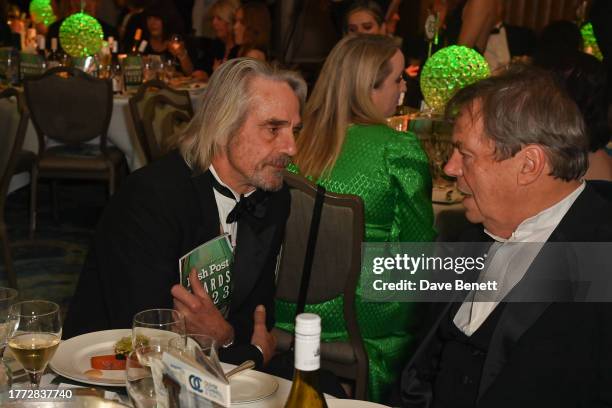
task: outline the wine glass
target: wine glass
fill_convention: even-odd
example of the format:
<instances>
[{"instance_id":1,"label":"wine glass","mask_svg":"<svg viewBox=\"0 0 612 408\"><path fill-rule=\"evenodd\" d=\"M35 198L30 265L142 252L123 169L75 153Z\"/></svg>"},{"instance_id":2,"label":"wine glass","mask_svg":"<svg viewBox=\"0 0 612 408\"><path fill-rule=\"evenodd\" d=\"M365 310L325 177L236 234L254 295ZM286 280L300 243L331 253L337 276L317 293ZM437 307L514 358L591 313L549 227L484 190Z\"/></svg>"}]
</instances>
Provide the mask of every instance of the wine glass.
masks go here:
<instances>
[{"instance_id":1,"label":"wine glass","mask_svg":"<svg viewBox=\"0 0 612 408\"><path fill-rule=\"evenodd\" d=\"M182 38L181 36L177 34L173 34L170 39L168 46L171 49L175 51L179 49L182 45Z\"/></svg>"},{"instance_id":2,"label":"wine glass","mask_svg":"<svg viewBox=\"0 0 612 408\"><path fill-rule=\"evenodd\" d=\"M143 346L157 346L166 347L172 338L184 336L185 332L185 319L181 313L172 309L150 309L138 313L133 317L132 334L132 341L133 349L136 350ZM141 361L156 357L161 359L161 351L156 355L155 350L147 349L147 355L138 356Z\"/></svg>"},{"instance_id":3,"label":"wine glass","mask_svg":"<svg viewBox=\"0 0 612 408\"><path fill-rule=\"evenodd\" d=\"M8 319L10 306L13 304L18 295L17 289L10 288L0 287L0 359L2 359L6 345L10 330L10 327Z\"/></svg>"},{"instance_id":4,"label":"wine glass","mask_svg":"<svg viewBox=\"0 0 612 408\"><path fill-rule=\"evenodd\" d=\"M175 61L174 57L167 57L162 60L164 74L163 74L166 79L166 83L167 82L171 81L174 76L176 72Z\"/></svg>"},{"instance_id":5,"label":"wine glass","mask_svg":"<svg viewBox=\"0 0 612 408\"><path fill-rule=\"evenodd\" d=\"M28 374L33 388L38 388L42 374L46 367L48 362L54 354L60 342L62 331L58 304L52 302L39 300L18 302L11 306L9 312L9 321L11 332L9 336L8 345L15 357L21 364Z\"/></svg>"},{"instance_id":6,"label":"wine glass","mask_svg":"<svg viewBox=\"0 0 612 408\"><path fill-rule=\"evenodd\" d=\"M3 356L10 330L10 325L8 320L9 310L10 307L18 296L17 290L10 288L0 287L0 375L5 375L7 379L7 384L10 380L10 371L4 360Z\"/></svg>"},{"instance_id":7,"label":"wine glass","mask_svg":"<svg viewBox=\"0 0 612 408\"><path fill-rule=\"evenodd\" d=\"M138 352L134 350L126 357L126 388L129 396L135 408L143 408L156 407L157 399L153 377L150 366L142 365L137 355L145 354L144 349ZM140 346L144 348L149 346Z\"/></svg>"}]
</instances>

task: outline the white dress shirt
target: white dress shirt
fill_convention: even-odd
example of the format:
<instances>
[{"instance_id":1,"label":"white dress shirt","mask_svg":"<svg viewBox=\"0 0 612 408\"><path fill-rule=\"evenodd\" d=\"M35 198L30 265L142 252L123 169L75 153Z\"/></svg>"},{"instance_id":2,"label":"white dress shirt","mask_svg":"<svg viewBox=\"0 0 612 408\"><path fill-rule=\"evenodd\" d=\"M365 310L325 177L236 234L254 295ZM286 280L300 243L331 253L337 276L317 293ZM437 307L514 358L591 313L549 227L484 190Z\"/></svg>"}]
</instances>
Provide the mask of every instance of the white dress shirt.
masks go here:
<instances>
[{"instance_id":1,"label":"white dress shirt","mask_svg":"<svg viewBox=\"0 0 612 408\"><path fill-rule=\"evenodd\" d=\"M493 73L500 68L507 66L511 60L506 30L503 23L499 22L494 28L498 32L490 34L484 52L484 56L489 65L491 73Z\"/></svg>"},{"instance_id":2,"label":"white dress shirt","mask_svg":"<svg viewBox=\"0 0 612 408\"><path fill-rule=\"evenodd\" d=\"M485 232L495 240L488 252L484 270L479 277L479 282L494 281L498 282L498 290L495 301L478 301L478 295L474 292L470 292L454 317L453 321L457 328L469 337L481 326L497 305L524 276L533 261L547 240L585 187L584 181L580 186L562 200L532 217L525 219L517 228L507 240L491 233L485 229ZM532 245L521 245L521 243L535 243Z\"/></svg>"},{"instance_id":3,"label":"white dress shirt","mask_svg":"<svg viewBox=\"0 0 612 408\"><path fill-rule=\"evenodd\" d=\"M222 233L228 233L230 236L230 240L234 249L235 248L238 228L238 222L236 221L230 224L226 222L227 217L240 199L240 194L237 193L221 180L211 163L209 168L212 174L220 184L227 188L234 195L235 199L227 197L214 188L213 189L218 210L220 223L222 231ZM252 194L256 190L243 195L247 197Z\"/></svg>"}]
</instances>

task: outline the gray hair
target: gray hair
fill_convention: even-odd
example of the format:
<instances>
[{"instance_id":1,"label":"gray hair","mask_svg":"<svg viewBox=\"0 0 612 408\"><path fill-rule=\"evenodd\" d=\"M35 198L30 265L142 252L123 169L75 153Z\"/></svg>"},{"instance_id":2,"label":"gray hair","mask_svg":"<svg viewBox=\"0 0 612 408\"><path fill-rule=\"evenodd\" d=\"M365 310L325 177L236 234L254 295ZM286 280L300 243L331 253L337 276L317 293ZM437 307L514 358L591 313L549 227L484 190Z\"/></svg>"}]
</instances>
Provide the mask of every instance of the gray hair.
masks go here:
<instances>
[{"instance_id":1,"label":"gray hair","mask_svg":"<svg viewBox=\"0 0 612 408\"><path fill-rule=\"evenodd\" d=\"M485 136L494 141L496 158L501 161L512 157L528 144L536 144L544 147L551 169L551 176L567 181L580 179L586 172L588 165L588 140L582 116L578 108L571 98L561 89L549 73L537 68L517 65L512 67L503 74L485 79L462 89L447 103L446 112L447 117L454 116L467 108L473 119L478 115L482 118ZM472 104L476 101L480 102L480 112L474 111Z\"/></svg>"},{"instance_id":2,"label":"gray hair","mask_svg":"<svg viewBox=\"0 0 612 408\"><path fill-rule=\"evenodd\" d=\"M251 105L251 93L248 85L254 77L260 77L271 80L287 83L294 92L299 101L301 111L305 102L307 90L306 84L298 73L279 69L264 62L249 58L235 58L221 65L212 75L205 91L200 109L179 139L179 148L184 159L195 171L204 171L209 168L213 157L217 154L221 146L225 146L243 125Z\"/></svg>"}]
</instances>

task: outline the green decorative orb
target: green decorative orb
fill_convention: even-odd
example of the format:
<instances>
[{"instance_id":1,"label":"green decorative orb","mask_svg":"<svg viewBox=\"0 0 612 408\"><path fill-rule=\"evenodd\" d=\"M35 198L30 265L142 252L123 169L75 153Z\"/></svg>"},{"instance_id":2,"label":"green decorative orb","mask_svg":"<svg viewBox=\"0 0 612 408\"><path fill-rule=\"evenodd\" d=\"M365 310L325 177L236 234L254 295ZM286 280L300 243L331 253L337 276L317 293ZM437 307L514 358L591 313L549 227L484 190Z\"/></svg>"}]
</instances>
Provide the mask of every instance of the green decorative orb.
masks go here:
<instances>
[{"instance_id":1,"label":"green decorative orb","mask_svg":"<svg viewBox=\"0 0 612 408\"><path fill-rule=\"evenodd\" d=\"M581 30L581 34L583 39L584 48L584 52L585 52L594 56L600 61L603 61L603 56L598 45L597 40L594 33L593 28L591 23L587 23L582 26Z\"/></svg>"},{"instance_id":2,"label":"green decorative orb","mask_svg":"<svg viewBox=\"0 0 612 408\"><path fill-rule=\"evenodd\" d=\"M103 38L103 29L97 20L93 17L80 11L72 15L65 19L60 28L59 39L62 47L71 57L83 57L92 55L98 52L102 46Z\"/></svg>"},{"instance_id":3,"label":"green decorative orb","mask_svg":"<svg viewBox=\"0 0 612 408\"><path fill-rule=\"evenodd\" d=\"M446 104L455 93L463 87L488 77L491 73L488 64L483 56L473 49L462 46L453 45L439 50L428 59L421 72L420 85L426 104L437 113L442 112Z\"/></svg>"},{"instance_id":4,"label":"green decorative orb","mask_svg":"<svg viewBox=\"0 0 612 408\"><path fill-rule=\"evenodd\" d=\"M29 7L30 14L34 23L41 23L48 27L51 24L56 21L56 17L54 14L53 9L50 3L50 0L32 0Z\"/></svg>"}]
</instances>

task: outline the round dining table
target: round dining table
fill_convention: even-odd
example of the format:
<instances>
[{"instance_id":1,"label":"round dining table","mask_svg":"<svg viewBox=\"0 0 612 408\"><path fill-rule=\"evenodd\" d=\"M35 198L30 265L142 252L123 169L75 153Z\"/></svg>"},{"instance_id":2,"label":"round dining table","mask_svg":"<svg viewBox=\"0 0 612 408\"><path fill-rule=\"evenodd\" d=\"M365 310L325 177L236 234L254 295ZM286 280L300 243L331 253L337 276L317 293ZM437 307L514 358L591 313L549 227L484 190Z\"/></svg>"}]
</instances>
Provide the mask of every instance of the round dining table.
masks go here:
<instances>
[{"instance_id":1,"label":"round dining table","mask_svg":"<svg viewBox=\"0 0 612 408\"><path fill-rule=\"evenodd\" d=\"M92 395L107 401L116 401L129 406L133 406L127 395L124 387L96 387L88 384L75 382L58 375L47 369L47 374L44 375L41 381L41 389L71 389L74 396ZM273 394L265 398L249 402L242 402L238 404L232 404L232 407L251 408L283 408L290 392L292 384L290 380L264 373L258 373L258 377L265 378L271 381L278 383L278 387ZM365 401L351 400L342 400L326 394L325 395L329 408L383 408L386 406ZM21 374L13 385L13 390L23 389L27 378L13 359L10 364L12 369ZM234 365L221 363L225 373L235 367Z\"/></svg>"},{"instance_id":2,"label":"round dining table","mask_svg":"<svg viewBox=\"0 0 612 408\"><path fill-rule=\"evenodd\" d=\"M124 153L130 172L137 170L147 164L145 156L137 135L131 115L129 105L129 98L133 95L119 94L114 96L113 101L113 108L110 122L107 134L108 143L115 146ZM35 152L38 152L38 138L34 127L30 119L27 129L24 142L23 149ZM189 91L195 113L201 103L205 88L204 85L196 88L184 88ZM9 193L30 183L28 173L19 173L14 176L9 187ZM0 123L2 123L2 115L6 114L7 108L0 104ZM47 142L49 146L56 144L50 138ZM89 143L98 143L97 137Z\"/></svg>"}]
</instances>

